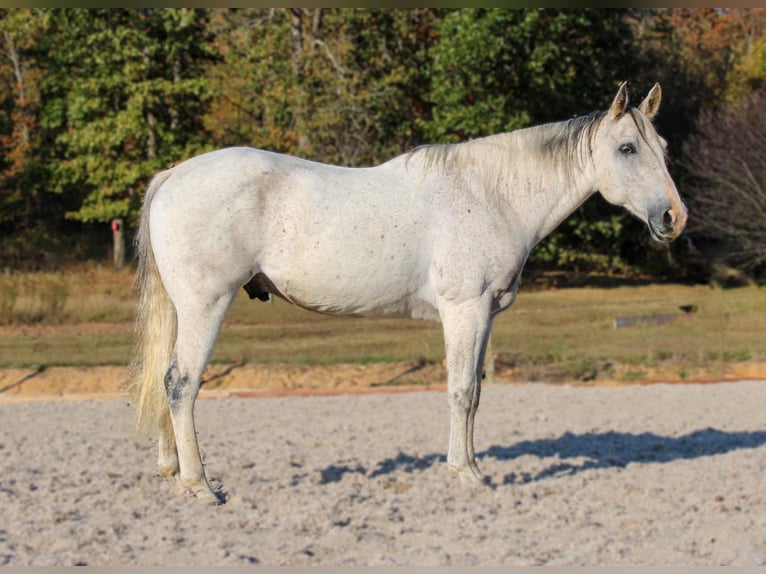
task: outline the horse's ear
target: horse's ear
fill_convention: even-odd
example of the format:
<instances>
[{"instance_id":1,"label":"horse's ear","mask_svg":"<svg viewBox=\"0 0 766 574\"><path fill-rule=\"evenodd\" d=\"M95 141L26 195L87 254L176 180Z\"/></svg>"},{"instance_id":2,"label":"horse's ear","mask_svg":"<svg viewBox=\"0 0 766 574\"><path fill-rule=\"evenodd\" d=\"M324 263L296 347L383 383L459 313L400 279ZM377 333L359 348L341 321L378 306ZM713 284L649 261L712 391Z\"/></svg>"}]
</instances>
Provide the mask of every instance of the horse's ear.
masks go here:
<instances>
[{"instance_id":1,"label":"horse's ear","mask_svg":"<svg viewBox=\"0 0 766 574\"><path fill-rule=\"evenodd\" d=\"M627 82L623 82L620 87L617 94L614 99L609 111L610 115L613 119L617 119L623 115L628 105Z\"/></svg>"},{"instance_id":2,"label":"horse's ear","mask_svg":"<svg viewBox=\"0 0 766 574\"><path fill-rule=\"evenodd\" d=\"M655 83L655 84L646 97L640 105L638 109L649 118L653 118L657 113L659 109L661 100L661 88L659 83Z\"/></svg>"}]
</instances>

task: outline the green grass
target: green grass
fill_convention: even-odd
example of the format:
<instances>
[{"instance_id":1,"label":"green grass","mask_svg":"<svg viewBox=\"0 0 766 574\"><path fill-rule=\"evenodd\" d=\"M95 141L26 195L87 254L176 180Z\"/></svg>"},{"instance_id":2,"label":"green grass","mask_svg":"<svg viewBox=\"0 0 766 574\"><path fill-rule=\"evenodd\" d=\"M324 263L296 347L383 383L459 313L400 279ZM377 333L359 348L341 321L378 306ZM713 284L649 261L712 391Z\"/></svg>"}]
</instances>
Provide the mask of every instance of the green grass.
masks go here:
<instances>
[{"instance_id":1,"label":"green grass","mask_svg":"<svg viewBox=\"0 0 766 574\"><path fill-rule=\"evenodd\" d=\"M57 335L31 336L0 336L0 368L22 367L27 368L39 365L54 366L120 365L128 362L132 345L131 338L124 334L100 334L94 335L63 336Z\"/></svg>"},{"instance_id":2,"label":"green grass","mask_svg":"<svg viewBox=\"0 0 766 574\"><path fill-rule=\"evenodd\" d=\"M766 300L763 289L752 287L729 290L713 289L707 286L652 285L635 287L581 288L538 291L522 288L514 307L496 318L492 341L498 367L519 366L533 374L532 378L590 380L606 372L624 380L644 377L652 369L666 367L684 377L703 370L714 376L724 373L727 364L753 360L766 361L763 334L766 330ZM87 266L62 273L19 275L8 273L0 275L0 323L7 326L0 328L0 367L72 365L76 366L126 364L132 345L131 323L135 299L130 270L117 273L105 268ZM435 323L386 319L335 318L309 312L277 300L270 304L250 300L242 291L233 305L213 356L214 363L296 363L320 365L339 363L369 363L412 360L441 361L444 353L441 326ZM679 312L679 305L697 305L698 312L663 325L640 325L618 329L614 327L615 316ZM116 324L117 328L100 328L99 324Z\"/></svg>"},{"instance_id":3,"label":"green grass","mask_svg":"<svg viewBox=\"0 0 766 574\"><path fill-rule=\"evenodd\" d=\"M628 365L634 377L650 368L669 364L687 369L704 369L713 374L723 374L726 363L766 359L766 347L763 343L763 334L766 330L766 298L762 289L751 287L732 290L712 289L706 286L652 285L641 287L623 287L611 289L571 289L520 294L516 306L496 323L494 332L496 353L499 359L545 361L563 371L586 360L601 361ZM615 317L679 312L678 306L695 303L698 307L698 312L663 325L644 325L615 329L613 323Z\"/></svg>"}]
</instances>

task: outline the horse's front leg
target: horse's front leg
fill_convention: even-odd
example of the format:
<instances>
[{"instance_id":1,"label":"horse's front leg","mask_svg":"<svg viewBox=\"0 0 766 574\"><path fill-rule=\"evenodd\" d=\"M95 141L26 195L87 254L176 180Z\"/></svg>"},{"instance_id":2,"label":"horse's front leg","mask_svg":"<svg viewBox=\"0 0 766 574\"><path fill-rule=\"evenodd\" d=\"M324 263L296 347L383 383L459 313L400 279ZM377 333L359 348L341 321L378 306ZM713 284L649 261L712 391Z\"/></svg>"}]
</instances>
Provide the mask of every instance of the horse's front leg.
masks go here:
<instances>
[{"instance_id":1,"label":"horse's front leg","mask_svg":"<svg viewBox=\"0 0 766 574\"><path fill-rule=\"evenodd\" d=\"M448 387L448 398L450 410L450 435L447 461L450 471L464 482L479 483L483 481L483 476L476 462L473 440L475 415L478 409L481 389L481 374L484 356L492 322L490 316L490 300L486 297L457 304L447 303L441 306L441 316L444 332L447 367Z\"/></svg>"}]
</instances>

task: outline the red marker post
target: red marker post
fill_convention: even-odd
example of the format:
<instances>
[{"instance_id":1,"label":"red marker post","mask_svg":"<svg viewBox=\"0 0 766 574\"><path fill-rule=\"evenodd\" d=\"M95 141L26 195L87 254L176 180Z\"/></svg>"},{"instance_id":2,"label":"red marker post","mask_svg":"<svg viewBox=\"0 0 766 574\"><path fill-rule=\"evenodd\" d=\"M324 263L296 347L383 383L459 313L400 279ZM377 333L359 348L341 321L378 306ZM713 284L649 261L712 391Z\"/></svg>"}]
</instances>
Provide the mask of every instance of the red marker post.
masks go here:
<instances>
[{"instance_id":1,"label":"red marker post","mask_svg":"<svg viewBox=\"0 0 766 574\"><path fill-rule=\"evenodd\" d=\"M123 220L120 218L116 218L111 220L111 227L113 238L113 265L115 270L119 270L123 268L125 264L125 242L123 230Z\"/></svg>"}]
</instances>

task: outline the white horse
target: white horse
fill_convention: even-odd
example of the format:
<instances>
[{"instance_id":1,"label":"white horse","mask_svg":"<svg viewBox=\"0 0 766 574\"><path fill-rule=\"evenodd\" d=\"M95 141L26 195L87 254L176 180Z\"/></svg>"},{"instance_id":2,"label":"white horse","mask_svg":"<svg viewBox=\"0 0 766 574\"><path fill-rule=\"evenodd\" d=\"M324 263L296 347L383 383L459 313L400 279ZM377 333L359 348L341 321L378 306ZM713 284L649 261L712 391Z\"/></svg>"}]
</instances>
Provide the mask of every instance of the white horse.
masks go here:
<instances>
[{"instance_id":1,"label":"white horse","mask_svg":"<svg viewBox=\"0 0 766 574\"><path fill-rule=\"evenodd\" d=\"M665 143L649 121L658 111L662 92L656 84L638 108L629 107L625 83L606 112L451 145L423 146L373 168L347 168L331 166L250 148L231 148L200 155L155 176L146 194L136 241L141 295L137 313L139 341L134 367L134 395L138 424L158 432L159 474L177 477L184 488L206 502L220 503L206 481L195 431L193 410L203 372L235 293L244 286L252 298L274 295L305 308L337 315L388 316L442 321L445 343L450 414L448 468L466 482L483 481L475 459L473 428L479 401L483 359L494 316L513 303L529 250L596 191L646 222L653 238L669 242L683 230L688 213L665 166Z\"/></svg>"}]
</instances>

